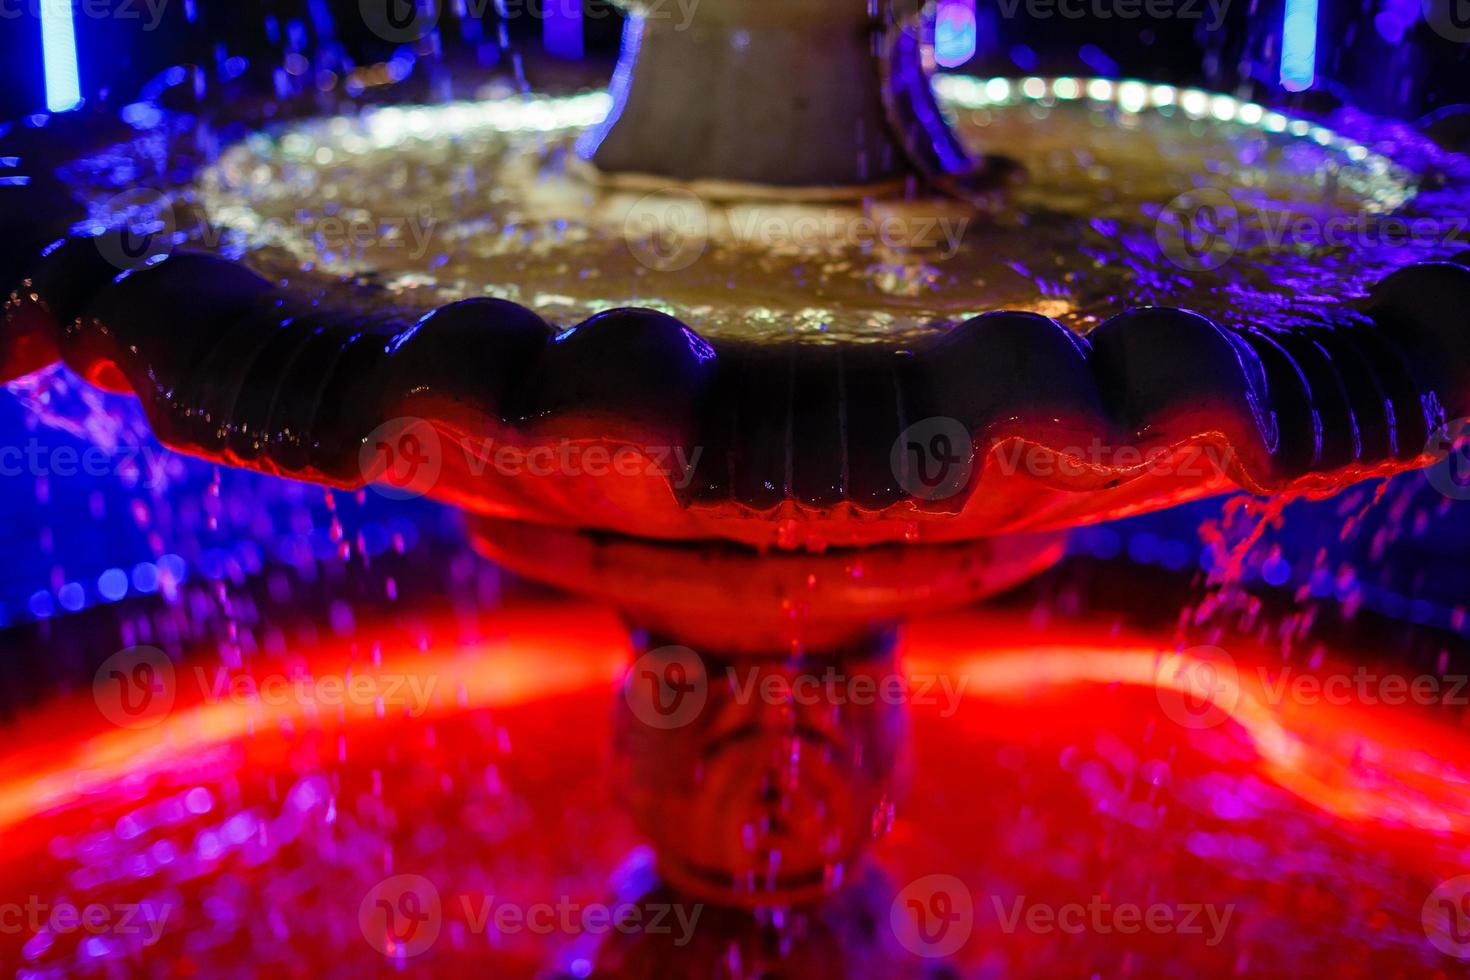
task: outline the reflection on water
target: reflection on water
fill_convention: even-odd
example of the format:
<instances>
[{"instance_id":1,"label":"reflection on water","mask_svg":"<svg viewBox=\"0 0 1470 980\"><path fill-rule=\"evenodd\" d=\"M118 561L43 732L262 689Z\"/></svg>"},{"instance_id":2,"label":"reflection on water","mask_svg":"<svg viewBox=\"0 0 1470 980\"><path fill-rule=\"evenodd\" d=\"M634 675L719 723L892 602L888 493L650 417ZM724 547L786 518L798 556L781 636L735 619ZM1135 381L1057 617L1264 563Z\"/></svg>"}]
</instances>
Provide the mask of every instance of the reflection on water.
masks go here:
<instances>
[{"instance_id":1,"label":"reflection on water","mask_svg":"<svg viewBox=\"0 0 1470 980\"><path fill-rule=\"evenodd\" d=\"M718 691L692 719L667 729L645 725L626 681L626 640L608 617L573 604L512 606L482 615L483 643L456 643L462 625L438 615L410 631L362 624L380 652L366 663L340 642L310 653L310 685L278 683L268 659L228 683L187 661L173 668L170 710L139 728L108 726L88 693L21 722L0 788L5 889L48 909L99 905L158 928L73 928L47 911L0 939L0 954L27 975L127 964L147 975L251 969L332 976L390 967L415 976L478 966L505 976L885 976L1238 973L1264 968L1369 975L1391 968L1445 966L1455 924L1430 897L1439 884L1451 910L1470 832L1462 734L1423 707L1325 703L1273 694L1274 658L1244 637L1228 638L1234 683L1194 686L1153 640L1083 627L1028 625L1023 614L976 614L916 627L898 651L906 695L838 706L886 664L836 664L838 692L780 705L801 671L790 664L731 675L710 659ZM837 813L866 810L903 746L904 714L912 723L912 778L861 832L875 843L826 902L741 912L658 883L659 853L730 855L731 831L756 812L753 854L823 852L822 828L853 830ZM1320 676L1341 669L1335 656L1312 668Z\"/></svg>"}]
</instances>

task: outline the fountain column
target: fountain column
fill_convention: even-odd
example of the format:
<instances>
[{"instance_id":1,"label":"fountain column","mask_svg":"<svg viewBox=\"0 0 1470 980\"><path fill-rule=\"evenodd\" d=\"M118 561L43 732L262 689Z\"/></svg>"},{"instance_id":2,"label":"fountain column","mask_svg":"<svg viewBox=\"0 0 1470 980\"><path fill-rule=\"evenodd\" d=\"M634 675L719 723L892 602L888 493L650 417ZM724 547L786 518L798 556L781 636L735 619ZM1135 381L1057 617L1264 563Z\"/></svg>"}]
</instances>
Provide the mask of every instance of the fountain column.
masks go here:
<instances>
[{"instance_id":1,"label":"fountain column","mask_svg":"<svg viewBox=\"0 0 1470 980\"><path fill-rule=\"evenodd\" d=\"M587 137L580 150L603 179L613 183L658 186L672 180L704 183L709 191L809 198L851 197L901 187L910 176L932 177L930 163L968 171L974 165L956 144L933 104L919 50L917 5L889 0L621 0L629 15L621 59L613 82L614 108L606 123Z\"/></svg>"}]
</instances>

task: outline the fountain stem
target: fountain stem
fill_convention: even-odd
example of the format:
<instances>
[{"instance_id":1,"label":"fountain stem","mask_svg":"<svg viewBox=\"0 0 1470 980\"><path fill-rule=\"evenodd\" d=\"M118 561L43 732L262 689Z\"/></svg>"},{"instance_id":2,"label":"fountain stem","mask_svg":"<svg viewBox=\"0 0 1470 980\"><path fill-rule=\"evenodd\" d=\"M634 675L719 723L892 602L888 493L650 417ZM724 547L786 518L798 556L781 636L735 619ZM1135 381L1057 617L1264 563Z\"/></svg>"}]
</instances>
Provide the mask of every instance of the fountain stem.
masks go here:
<instances>
[{"instance_id":1,"label":"fountain stem","mask_svg":"<svg viewBox=\"0 0 1470 980\"><path fill-rule=\"evenodd\" d=\"M927 92L927 85L895 85L888 57L896 32L915 31L916 17L901 24L894 17L897 0L704 0L691 5L623 0L629 13L622 56L613 84L615 107L605 124L590 135L581 149L603 178L615 183L658 186L672 180L731 186L732 193L811 198L850 197L901 186L905 179L928 170L905 143L912 130L887 92ZM923 71L914 59L905 59L904 71Z\"/></svg>"}]
</instances>

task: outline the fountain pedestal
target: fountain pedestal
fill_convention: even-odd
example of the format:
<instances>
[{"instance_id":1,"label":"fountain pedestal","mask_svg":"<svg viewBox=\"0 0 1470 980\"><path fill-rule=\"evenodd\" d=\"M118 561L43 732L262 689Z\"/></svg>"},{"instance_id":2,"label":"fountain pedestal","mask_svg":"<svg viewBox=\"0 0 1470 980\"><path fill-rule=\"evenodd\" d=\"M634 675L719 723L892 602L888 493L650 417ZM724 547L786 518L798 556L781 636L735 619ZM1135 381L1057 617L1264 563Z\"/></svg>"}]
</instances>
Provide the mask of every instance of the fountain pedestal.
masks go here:
<instances>
[{"instance_id":1,"label":"fountain pedestal","mask_svg":"<svg viewBox=\"0 0 1470 980\"><path fill-rule=\"evenodd\" d=\"M634 628L637 648L617 706L618 758L624 797L639 829L655 844L661 875L679 891L713 902L755 907L813 902L839 890L871 840L884 834L906 776L909 691L894 651L895 622L918 611L956 608L1017 584L1061 557L1063 534L1022 535L943 546L892 545L815 554L795 551L763 553L728 542L662 542L474 517L469 532L477 550L520 575L614 603Z\"/></svg>"},{"instance_id":2,"label":"fountain pedestal","mask_svg":"<svg viewBox=\"0 0 1470 980\"><path fill-rule=\"evenodd\" d=\"M837 891L854 872L870 842L886 833L897 797L907 781L909 748L906 692L888 632L852 649L803 658L758 659L743 655L703 655L653 638L628 673L615 717L620 792L640 831L656 844L660 875L680 892L711 902L751 907L813 903Z\"/></svg>"},{"instance_id":3,"label":"fountain pedestal","mask_svg":"<svg viewBox=\"0 0 1470 980\"><path fill-rule=\"evenodd\" d=\"M616 106L606 122L582 141L581 150L604 182L657 188L673 180L693 183L710 196L766 196L807 199L854 197L897 190L912 176L936 181L944 170L968 174L979 169L950 134L933 101L919 43L920 17L899 0L705 0L689 5L649 0L622 0L629 14L621 58L612 87Z\"/></svg>"}]
</instances>

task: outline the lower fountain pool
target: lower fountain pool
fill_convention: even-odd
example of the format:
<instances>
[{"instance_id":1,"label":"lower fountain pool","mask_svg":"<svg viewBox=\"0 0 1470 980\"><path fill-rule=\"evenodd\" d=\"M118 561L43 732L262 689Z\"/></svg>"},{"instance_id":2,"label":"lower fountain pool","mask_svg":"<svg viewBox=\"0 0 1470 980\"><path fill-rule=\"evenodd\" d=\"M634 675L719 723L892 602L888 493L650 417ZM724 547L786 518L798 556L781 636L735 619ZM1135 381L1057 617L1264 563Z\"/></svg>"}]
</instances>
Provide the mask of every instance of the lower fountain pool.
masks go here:
<instances>
[{"instance_id":1,"label":"lower fountain pool","mask_svg":"<svg viewBox=\"0 0 1470 980\"><path fill-rule=\"evenodd\" d=\"M653 855L620 804L652 792L627 731L647 727L627 664L628 637L604 611L564 601L513 601L475 621L425 608L415 627L362 624L378 651L371 659L352 641L329 641L307 655L310 674L274 673L268 662L226 673L208 656L173 664L126 651L101 666L94 691L61 698L11 722L0 793L0 881L27 902L5 906L0 957L21 975L437 975L474 968L505 976L903 976L1324 974L1361 977L1451 972L1467 938L1456 931L1470 829L1470 784L1463 726L1425 709L1283 697L1281 656L1239 635L1181 653L1157 637L1092 621L1038 623L1023 609L1007 608L915 623L894 655L908 683L901 698L856 683L866 670L811 664L827 694L804 702L800 683L770 716L750 715L773 739L727 738L705 744L709 777L693 789L696 808L742 822L754 848L802 837L801 819L852 802L864 777L883 784L863 820L872 856L826 869L843 884L827 902L742 913L660 885ZM709 665L708 691L738 692L776 667ZM875 716L883 719L887 762L849 751ZM1336 650L1307 673L1335 677L1359 651ZM719 759L733 753L752 780L724 781Z\"/></svg>"}]
</instances>

